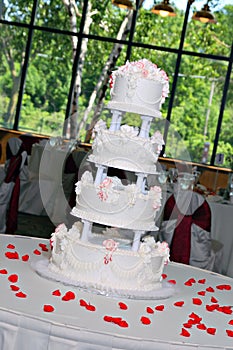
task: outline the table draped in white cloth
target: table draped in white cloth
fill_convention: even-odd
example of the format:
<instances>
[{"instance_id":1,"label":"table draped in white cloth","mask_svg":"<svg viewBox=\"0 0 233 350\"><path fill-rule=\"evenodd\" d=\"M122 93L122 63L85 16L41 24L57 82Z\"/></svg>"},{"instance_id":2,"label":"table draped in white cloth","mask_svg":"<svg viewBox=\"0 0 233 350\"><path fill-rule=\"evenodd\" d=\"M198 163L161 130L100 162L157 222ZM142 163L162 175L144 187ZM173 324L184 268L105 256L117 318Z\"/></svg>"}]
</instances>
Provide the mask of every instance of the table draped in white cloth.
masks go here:
<instances>
[{"instance_id":1,"label":"table draped in white cloth","mask_svg":"<svg viewBox=\"0 0 233 350\"><path fill-rule=\"evenodd\" d=\"M164 270L163 279L174 288L174 292L168 299L140 300L106 296L85 291L75 287L43 278L35 272L34 267L41 261L47 260L50 256L50 244L48 240L10 235L0 235L0 350L20 350L25 349L42 350L68 350L72 349L85 350L182 350L186 349L205 350L233 349L233 310L232 301L233 279L197 268L177 263L168 263Z\"/></svg>"}]
</instances>

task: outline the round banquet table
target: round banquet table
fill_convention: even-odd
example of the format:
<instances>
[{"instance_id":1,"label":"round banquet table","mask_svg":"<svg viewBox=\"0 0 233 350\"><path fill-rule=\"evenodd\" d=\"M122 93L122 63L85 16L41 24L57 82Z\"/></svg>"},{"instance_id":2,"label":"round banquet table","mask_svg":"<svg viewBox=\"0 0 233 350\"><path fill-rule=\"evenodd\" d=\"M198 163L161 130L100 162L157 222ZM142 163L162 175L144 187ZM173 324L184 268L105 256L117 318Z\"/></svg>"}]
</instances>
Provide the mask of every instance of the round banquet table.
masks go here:
<instances>
[{"instance_id":1,"label":"round banquet table","mask_svg":"<svg viewBox=\"0 0 233 350\"><path fill-rule=\"evenodd\" d=\"M43 278L35 272L34 267L37 262L50 256L50 245L48 240L36 238L17 236L0 235L1 252L0 253L0 350L20 350L25 349L42 350L66 350L70 349L89 350L131 350L196 349L200 350L227 349L233 349L233 279L207 271L188 266L170 262L165 268L163 277L174 289L174 293L168 299L138 300L105 296L86 291Z\"/></svg>"}]
</instances>

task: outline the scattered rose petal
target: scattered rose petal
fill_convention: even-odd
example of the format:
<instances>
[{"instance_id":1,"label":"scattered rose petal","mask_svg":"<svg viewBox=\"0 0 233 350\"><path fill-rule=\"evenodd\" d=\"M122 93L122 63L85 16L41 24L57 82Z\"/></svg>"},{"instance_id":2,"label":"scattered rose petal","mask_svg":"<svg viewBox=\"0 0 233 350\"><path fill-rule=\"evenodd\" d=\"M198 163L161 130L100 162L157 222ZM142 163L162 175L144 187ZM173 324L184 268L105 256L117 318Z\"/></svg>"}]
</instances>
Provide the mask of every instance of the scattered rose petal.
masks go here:
<instances>
[{"instance_id":1,"label":"scattered rose petal","mask_svg":"<svg viewBox=\"0 0 233 350\"><path fill-rule=\"evenodd\" d=\"M200 323L202 319L202 318L198 316L198 315L193 312L188 316L194 321L191 322Z\"/></svg>"},{"instance_id":2,"label":"scattered rose petal","mask_svg":"<svg viewBox=\"0 0 233 350\"><path fill-rule=\"evenodd\" d=\"M88 304L87 306L86 304L86 308L89 312L90 311L94 312L96 309L94 305Z\"/></svg>"},{"instance_id":3,"label":"scattered rose petal","mask_svg":"<svg viewBox=\"0 0 233 350\"><path fill-rule=\"evenodd\" d=\"M118 303L118 304L120 308L120 309L125 310L129 309L128 308L128 307L125 303L121 302Z\"/></svg>"},{"instance_id":4,"label":"scattered rose petal","mask_svg":"<svg viewBox=\"0 0 233 350\"><path fill-rule=\"evenodd\" d=\"M48 251L47 245L43 243L40 243L39 246L42 250L43 251Z\"/></svg>"},{"instance_id":5,"label":"scattered rose petal","mask_svg":"<svg viewBox=\"0 0 233 350\"><path fill-rule=\"evenodd\" d=\"M127 328L128 327L128 323L124 320L123 320L119 322L118 325L123 328Z\"/></svg>"},{"instance_id":6,"label":"scattered rose petal","mask_svg":"<svg viewBox=\"0 0 233 350\"><path fill-rule=\"evenodd\" d=\"M28 296L26 294L22 292L19 292L15 294L17 297L21 298L25 298Z\"/></svg>"},{"instance_id":7,"label":"scattered rose petal","mask_svg":"<svg viewBox=\"0 0 233 350\"><path fill-rule=\"evenodd\" d=\"M204 324L200 323L202 324L197 324L197 328L201 330L206 330L207 328Z\"/></svg>"},{"instance_id":8,"label":"scattered rose petal","mask_svg":"<svg viewBox=\"0 0 233 350\"><path fill-rule=\"evenodd\" d=\"M206 292L207 291L200 291L199 290L198 295L205 296Z\"/></svg>"},{"instance_id":9,"label":"scattered rose petal","mask_svg":"<svg viewBox=\"0 0 233 350\"><path fill-rule=\"evenodd\" d=\"M36 255L41 255L41 252L37 249L36 249L32 252Z\"/></svg>"},{"instance_id":10,"label":"scattered rose petal","mask_svg":"<svg viewBox=\"0 0 233 350\"><path fill-rule=\"evenodd\" d=\"M211 312L218 309L219 305L217 304L213 304L209 305L206 305L206 310L210 312Z\"/></svg>"},{"instance_id":11,"label":"scattered rose petal","mask_svg":"<svg viewBox=\"0 0 233 350\"><path fill-rule=\"evenodd\" d=\"M67 301L75 299L75 294L71 291L70 291L66 292L66 293L62 298L63 301Z\"/></svg>"},{"instance_id":12,"label":"scattered rose petal","mask_svg":"<svg viewBox=\"0 0 233 350\"><path fill-rule=\"evenodd\" d=\"M182 325L186 328L191 328L192 327L192 323L188 322L186 323L185 323Z\"/></svg>"},{"instance_id":13,"label":"scattered rose petal","mask_svg":"<svg viewBox=\"0 0 233 350\"><path fill-rule=\"evenodd\" d=\"M181 307L184 305L184 301L178 301L174 303L174 306Z\"/></svg>"},{"instance_id":14,"label":"scattered rose petal","mask_svg":"<svg viewBox=\"0 0 233 350\"><path fill-rule=\"evenodd\" d=\"M226 330L226 332L229 337L233 337L233 330Z\"/></svg>"},{"instance_id":15,"label":"scattered rose petal","mask_svg":"<svg viewBox=\"0 0 233 350\"><path fill-rule=\"evenodd\" d=\"M18 275L17 274L13 274L9 276L8 279L10 282L15 283L18 281Z\"/></svg>"},{"instance_id":16,"label":"scattered rose petal","mask_svg":"<svg viewBox=\"0 0 233 350\"><path fill-rule=\"evenodd\" d=\"M16 251L14 252L6 252L5 255L8 259L19 259L19 256L17 252Z\"/></svg>"},{"instance_id":17,"label":"scattered rose petal","mask_svg":"<svg viewBox=\"0 0 233 350\"><path fill-rule=\"evenodd\" d=\"M212 303L217 303L219 301L214 297L212 295L211 300Z\"/></svg>"},{"instance_id":18,"label":"scattered rose petal","mask_svg":"<svg viewBox=\"0 0 233 350\"><path fill-rule=\"evenodd\" d=\"M192 299L193 303L193 304L198 305L202 305L202 300L198 298L194 298Z\"/></svg>"},{"instance_id":19,"label":"scattered rose petal","mask_svg":"<svg viewBox=\"0 0 233 350\"><path fill-rule=\"evenodd\" d=\"M210 292L214 292L214 289L211 287L209 287L205 289L207 290L205 291Z\"/></svg>"},{"instance_id":20,"label":"scattered rose petal","mask_svg":"<svg viewBox=\"0 0 233 350\"><path fill-rule=\"evenodd\" d=\"M163 273L162 276L163 279L166 279L167 278L167 274Z\"/></svg>"},{"instance_id":21,"label":"scattered rose petal","mask_svg":"<svg viewBox=\"0 0 233 350\"><path fill-rule=\"evenodd\" d=\"M172 280L168 280L168 283L176 285L174 284L176 284L176 280L170 279Z\"/></svg>"},{"instance_id":22,"label":"scattered rose petal","mask_svg":"<svg viewBox=\"0 0 233 350\"><path fill-rule=\"evenodd\" d=\"M231 320L227 323L230 325L233 325L233 320Z\"/></svg>"},{"instance_id":23,"label":"scattered rose petal","mask_svg":"<svg viewBox=\"0 0 233 350\"><path fill-rule=\"evenodd\" d=\"M8 271L5 269L1 269L0 272L0 274L8 274Z\"/></svg>"},{"instance_id":24,"label":"scattered rose petal","mask_svg":"<svg viewBox=\"0 0 233 350\"><path fill-rule=\"evenodd\" d=\"M53 312L54 311L54 307L50 305L44 305L43 309L45 313L46 312Z\"/></svg>"},{"instance_id":25,"label":"scattered rose petal","mask_svg":"<svg viewBox=\"0 0 233 350\"><path fill-rule=\"evenodd\" d=\"M163 311L164 309L164 305L159 305L155 307L155 310L159 311Z\"/></svg>"},{"instance_id":26,"label":"scattered rose petal","mask_svg":"<svg viewBox=\"0 0 233 350\"><path fill-rule=\"evenodd\" d=\"M7 248L10 249L15 249L15 245L11 244L8 244Z\"/></svg>"},{"instance_id":27,"label":"scattered rose petal","mask_svg":"<svg viewBox=\"0 0 233 350\"><path fill-rule=\"evenodd\" d=\"M205 284L206 283L206 279L200 279L199 278L198 283L202 284Z\"/></svg>"},{"instance_id":28,"label":"scattered rose petal","mask_svg":"<svg viewBox=\"0 0 233 350\"><path fill-rule=\"evenodd\" d=\"M61 294L60 290L56 289L58 290L53 291L52 294L52 295L57 296L61 296Z\"/></svg>"},{"instance_id":29,"label":"scattered rose petal","mask_svg":"<svg viewBox=\"0 0 233 350\"><path fill-rule=\"evenodd\" d=\"M226 314L232 314L231 306L218 306L217 310Z\"/></svg>"},{"instance_id":30,"label":"scattered rose petal","mask_svg":"<svg viewBox=\"0 0 233 350\"><path fill-rule=\"evenodd\" d=\"M142 316L140 320L141 320L141 323L145 325L149 325L151 322L151 321L148 317Z\"/></svg>"},{"instance_id":31,"label":"scattered rose petal","mask_svg":"<svg viewBox=\"0 0 233 350\"><path fill-rule=\"evenodd\" d=\"M108 322L112 322L112 317L110 316L104 316L103 320L104 318L104 321Z\"/></svg>"},{"instance_id":32,"label":"scattered rose petal","mask_svg":"<svg viewBox=\"0 0 233 350\"><path fill-rule=\"evenodd\" d=\"M231 290L231 286L226 284L222 284L224 285L220 285L216 286L217 289L222 290Z\"/></svg>"},{"instance_id":33,"label":"scattered rose petal","mask_svg":"<svg viewBox=\"0 0 233 350\"><path fill-rule=\"evenodd\" d=\"M147 313L153 314L154 312L154 311L151 307L147 307L146 309Z\"/></svg>"},{"instance_id":34,"label":"scattered rose petal","mask_svg":"<svg viewBox=\"0 0 233 350\"><path fill-rule=\"evenodd\" d=\"M14 291L18 291L20 288L18 286L14 285L10 285L11 290Z\"/></svg>"},{"instance_id":35,"label":"scattered rose petal","mask_svg":"<svg viewBox=\"0 0 233 350\"><path fill-rule=\"evenodd\" d=\"M216 331L216 328L207 328L206 330L208 334L215 335Z\"/></svg>"},{"instance_id":36,"label":"scattered rose petal","mask_svg":"<svg viewBox=\"0 0 233 350\"><path fill-rule=\"evenodd\" d=\"M182 336L186 337L190 337L190 334L186 329L182 328L182 330L180 334Z\"/></svg>"},{"instance_id":37,"label":"scattered rose petal","mask_svg":"<svg viewBox=\"0 0 233 350\"><path fill-rule=\"evenodd\" d=\"M79 304L80 302L80 306L85 307L88 305L86 301L82 299L80 299Z\"/></svg>"},{"instance_id":38,"label":"scattered rose petal","mask_svg":"<svg viewBox=\"0 0 233 350\"><path fill-rule=\"evenodd\" d=\"M22 256L22 261L26 262L27 261L29 260L29 255L25 254L27 255Z\"/></svg>"}]
</instances>

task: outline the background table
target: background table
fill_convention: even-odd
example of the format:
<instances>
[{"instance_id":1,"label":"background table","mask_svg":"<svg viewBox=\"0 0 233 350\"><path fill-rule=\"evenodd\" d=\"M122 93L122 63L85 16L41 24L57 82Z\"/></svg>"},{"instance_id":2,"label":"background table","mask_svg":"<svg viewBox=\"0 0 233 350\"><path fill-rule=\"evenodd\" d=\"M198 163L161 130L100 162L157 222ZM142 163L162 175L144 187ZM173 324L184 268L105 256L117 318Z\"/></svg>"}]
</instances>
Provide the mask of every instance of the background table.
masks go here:
<instances>
[{"instance_id":1,"label":"background table","mask_svg":"<svg viewBox=\"0 0 233 350\"><path fill-rule=\"evenodd\" d=\"M155 300L137 300L103 296L95 294L40 277L34 270L35 263L50 256L49 241L27 237L0 235L0 336L0 349L5 350L39 350L43 349L52 350L68 350L72 349L87 350L171 350L196 349L200 350L233 349L233 324L232 304L233 279L191 267L174 263L170 263L165 267L164 276L175 289L175 293L169 299ZM107 322L106 317L114 317L116 322ZM119 324L119 318L126 322ZM120 301L126 307L121 308Z\"/></svg>"}]
</instances>

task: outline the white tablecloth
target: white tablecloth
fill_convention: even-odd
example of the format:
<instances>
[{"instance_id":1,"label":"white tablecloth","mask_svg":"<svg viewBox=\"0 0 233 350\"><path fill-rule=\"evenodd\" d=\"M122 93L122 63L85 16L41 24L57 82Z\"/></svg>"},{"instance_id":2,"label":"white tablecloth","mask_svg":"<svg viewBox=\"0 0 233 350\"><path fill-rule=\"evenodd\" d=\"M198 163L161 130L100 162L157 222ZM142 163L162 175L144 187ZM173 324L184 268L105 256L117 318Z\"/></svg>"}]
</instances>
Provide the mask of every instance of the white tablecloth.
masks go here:
<instances>
[{"instance_id":1,"label":"white tablecloth","mask_svg":"<svg viewBox=\"0 0 233 350\"><path fill-rule=\"evenodd\" d=\"M211 201L208 201L211 210L212 216L211 234L213 239L220 241L224 245L223 249L224 253L223 252L222 269L223 267L222 273L228 276L233 277L233 204L223 204Z\"/></svg>"},{"instance_id":2,"label":"white tablecloth","mask_svg":"<svg viewBox=\"0 0 233 350\"><path fill-rule=\"evenodd\" d=\"M189 349L202 350L233 349L233 326L232 301L233 279L188 266L174 263L170 263L165 267L164 274L165 279L175 288L175 292L169 299L151 300L137 300L103 296L82 290L40 277L34 270L35 263L50 256L48 240L27 237L0 235L0 350L7 350L69 350L73 349L84 350L173 350ZM126 327L121 326L115 322L106 322L106 316L122 318ZM89 309L83 306L84 301L93 308ZM120 302L124 304L125 308L120 307ZM69 298L72 292L73 298Z\"/></svg>"}]
</instances>

